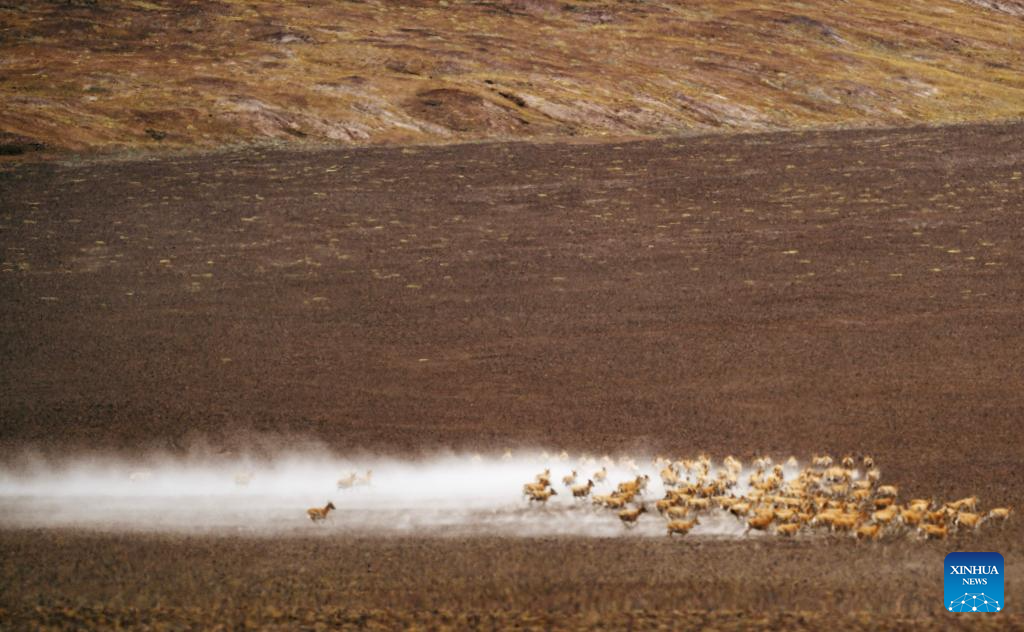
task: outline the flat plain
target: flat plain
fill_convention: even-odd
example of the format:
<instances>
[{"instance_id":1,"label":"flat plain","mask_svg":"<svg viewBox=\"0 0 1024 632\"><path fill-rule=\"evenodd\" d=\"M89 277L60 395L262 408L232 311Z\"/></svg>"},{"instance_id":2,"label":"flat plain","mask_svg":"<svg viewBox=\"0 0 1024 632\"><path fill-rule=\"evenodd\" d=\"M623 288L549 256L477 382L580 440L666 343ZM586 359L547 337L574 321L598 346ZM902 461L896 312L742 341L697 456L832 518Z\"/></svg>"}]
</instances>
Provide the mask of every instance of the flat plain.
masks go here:
<instances>
[{"instance_id":1,"label":"flat plain","mask_svg":"<svg viewBox=\"0 0 1024 632\"><path fill-rule=\"evenodd\" d=\"M872 454L906 496L981 497L984 506L1021 505L1024 338L1024 125L996 124L887 130L721 135L616 143L499 143L310 151L245 150L133 160L89 159L6 165L0 173L0 454L11 460L29 450L46 456L241 453L271 455L283 445L400 456L542 447L586 452L738 455ZM1013 519L1004 528L938 543L901 539L863 545L846 538L798 541L620 538L241 538L180 534L132 535L71 530L4 530L0 601L4 617L18 627L128 624L179 627L215 624L467 627L771 627L932 628L964 625L941 611L941 558L950 550L997 550L1005 555L1008 612L967 621L976 627L1020 627L1022 527Z\"/></svg>"}]
</instances>

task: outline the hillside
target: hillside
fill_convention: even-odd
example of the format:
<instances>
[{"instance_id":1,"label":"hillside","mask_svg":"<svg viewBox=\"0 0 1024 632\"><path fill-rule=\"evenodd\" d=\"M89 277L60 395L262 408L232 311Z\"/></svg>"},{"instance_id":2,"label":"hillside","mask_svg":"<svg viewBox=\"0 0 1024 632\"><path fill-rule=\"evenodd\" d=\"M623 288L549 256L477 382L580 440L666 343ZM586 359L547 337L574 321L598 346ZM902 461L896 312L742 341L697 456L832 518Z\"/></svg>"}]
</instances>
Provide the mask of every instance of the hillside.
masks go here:
<instances>
[{"instance_id":1,"label":"hillside","mask_svg":"<svg viewBox=\"0 0 1024 632\"><path fill-rule=\"evenodd\" d=\"M78 151L204 147L272 140L358 144L425 143L491 139L673 135L705 130L756 130L843 126L878 126L1020 118L1024 111L1024 3L1019 0L935 0L826 2L711 0L642 2L522 0L243 2L205 0L190 2L80 0L68 2L23 2L0 5L0 153L12 154L41 147Z\"/></svg>"}]
</instances>

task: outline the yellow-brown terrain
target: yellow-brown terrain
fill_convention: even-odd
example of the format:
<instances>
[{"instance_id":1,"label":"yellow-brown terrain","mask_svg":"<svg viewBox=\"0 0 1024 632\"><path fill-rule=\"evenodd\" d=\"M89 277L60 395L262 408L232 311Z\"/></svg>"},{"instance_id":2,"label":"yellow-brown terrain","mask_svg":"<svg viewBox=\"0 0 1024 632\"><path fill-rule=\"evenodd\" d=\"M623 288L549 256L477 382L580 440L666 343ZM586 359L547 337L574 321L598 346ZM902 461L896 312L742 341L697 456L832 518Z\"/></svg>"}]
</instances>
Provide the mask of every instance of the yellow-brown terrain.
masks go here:
<instances>
[{"instance_id":1,"label":"yellow-brown terrain","mask_svg":"<svg viewBox=\"0 0 1024 632\"><path fill-rule=\"evenodd\" d=\"M18 154L41 148L78 151L206 147L273 140L354 144L450 142L481 139L677 135L700 129L759 130L830 126L880 126L1019 118L1024 112L1024 3L1017 0L939 0L820 2L724 0L621 2L583 0L294 2L73 1L4 3L0 14L0 154Z\"/></svg>"}]
</instances>

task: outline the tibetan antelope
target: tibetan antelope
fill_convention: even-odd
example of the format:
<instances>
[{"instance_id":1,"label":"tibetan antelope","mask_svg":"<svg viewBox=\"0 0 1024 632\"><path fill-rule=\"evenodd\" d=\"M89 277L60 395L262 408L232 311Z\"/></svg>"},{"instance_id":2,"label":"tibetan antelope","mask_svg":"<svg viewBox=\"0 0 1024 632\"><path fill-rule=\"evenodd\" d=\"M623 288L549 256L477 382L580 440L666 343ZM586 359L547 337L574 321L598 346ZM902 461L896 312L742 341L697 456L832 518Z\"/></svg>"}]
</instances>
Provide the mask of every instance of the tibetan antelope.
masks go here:
<instances>
[{"instance_id":1,"label":"tibetan antelope","mask_svg":"<svg viewBox=\"0 0 1024 632\"><path fill-rule=\"evenodd\" d=\"M987 520L995 520L1004 521L1008 520L1010 515L1013 511L1013 507L1001 507L999 508L995 508L990 511L987 516Z\"/></svg>"},{"instance_id":2,"label":"tibetan antelope","mask_svg":"<svg viewBox=\"0 0 1024 632\"><path fill-rule=\"evenodd\" d=\"M668 508L665 512L665 516L670 520L680 520L686 518L690 511L689 507L683 506L674 506Z\"/></svg>"},{"instance_id":3,"label":"tibetan antelope","mask_svg":"<svg viewBox=\"0 0 1024 632\"><path fill-rule=\"evenodd\" d=\"M626 509L619 511L618 516L621 521L627 526L635 525L640 515L646 512L646 506L642 504L639 508L631 509Z\"/></svg>"},{"instance_id":4,"label":"tibetan antelope","mask_svg":"<svg viewBox=\"0 0 1024 632\"><path fill-rule=\"evenodd\" d=\"M337 509L332 502L328 502L323 508L311 508L307 510L307 514L314 523L322 521L326 519L331 510Z\"/></svg>"},{"instance_id":5,"label":"tibetan antelope","mask_svg":"<svg viewBox=\"0 0 1024 632\"><path fill-rule=\"evenodd\" d=\"M339 490L352 488L356 483L358 479L358 475L354 472L349 473L351 474L337 480L337 489Z\"/></svg>"},{"instance_id":6,"label":"tibetan antelope","mask_svg":"<svg viewBox=\"0 0 1024 632\"><path fill-rule=\"evenodd\" d=\"M538 502L545 504L553 496L558 494L552 487L541 491L534 491L529 494L529 502Z\"/></svg>"},{"instance_id":7,"label":"tibetan antelope","mask_svg":"<svg viewBox=\"0 0 1024 632\"><path fill-rule=\"evenodd\" d=\"M973 512L976 511L978 499L975 495L971 497L963 498L953 502L947 503L947 506L958 511L968 509Z\"/></svg>"},{"instance_id":8,"label":"tibetan antelope","mask_svg":"<svg viewBox=\"0 0 1024 632\"><path fill-rule=\"evenodd\" d=\"M594 486L593 480L588 480L586 485L578 485L571 488L572 493L575 498L584 498L589 495L591 490Z\"/></svg>"},{"instance_id":9,"label":"tibetan antelope","mask_svg":"<svg viewBox=\"0 0 1024 632\"><path fill-rule=\"evenodd\" d=\"M776 527L776 534L785 537L793 537L798 533L802 526L800 523L789 523L787 524L781 524Z\"/></svg>"},{"instance_id":10,"label":"tibetan antelope","mask_svg":"<svg viewBox=\"0 0 1024 632\"><path fill-rule=\"evenodd\" d=\"M762 513L748 519L745 534L753 529L763 531L767 530L770 525L774 522L775 517L773 512L769 511L768 512Z\"/></svg>"},{"instance_id":11,"label":"tibetan antelope","mask_svg":"<svg viewBox=\"0 0 1024 632\"><path fill-rule=\"evenodd\" d=\"M882 530L882 526L879 524L874 524L872 525L863 525L857 528L855 533L858 539L867 539L876 540L880 537Z\"/></svg>"},{"instance_id":12,"label":"tibetan antelope","mask_svg":"<svg viewBox=\"0 0 1024 632\"><path fill-rule=\"evenodd\" d=\"M946 539L948 534L948 530L946 526L938 526L929 524L921 525L920 531L925 535L926 539Z\"/></svg>"},{"instance_id":13,"label":"tibetan antelope","mask_svg":"<svg viewBox=\"0 0 1024 632\"><path fill-rule=\"evenodd\" d=\"M632 481L623 482L618 485L618 491L621 492L627 493L631 492L636 493L643 491L645 489L649 476L645 475L641 476L639 475Z\"/></svg>"},{"instance_id":14,"label":"tibetan antelope","mask_svg":"<svg viewBox=\"0 0 1024 632\"><path fill-rule=\"evenodd\" d=\"M883 497L890 497L895 498L898 494L898 488L894 485L883 485L878 487L876 491L876 496Z\"/></svg>"},{"instance_id":15,"label":"tibetan antelope","mask_svg":"<svg viewBox=\"0 0 1024 632\"><path fill-rule=\"evenodd\" d=\"M684 535L688 534L699 522L699 518L696 517L691 520L673 520L667 523L667 533L670 537L675 534Z\"/></svg>"},{"instance_id":16,"label":"tibetan antelope","mask_svg":"<svg viewBox=\"0 0 1024 632\"><path fill-rule=\"evenodd\" d=\"M533 483L527 483L523 485L523 495L528 496L537 493L543 492L548 487L547 483L539 482Z\"/></svg>"},{"instance_id":17,"label":"tibetan antelope","mask_svg":"<svg viewBox=\"0 0 1024 632\"><path fill-rule=\"evenodd\" d=\"M976 529L981 523L983 519L982 515L977 513L961 512L957 514L955 522L957 527L965 527L971 529Z\"/></svg>"}]
</instances>

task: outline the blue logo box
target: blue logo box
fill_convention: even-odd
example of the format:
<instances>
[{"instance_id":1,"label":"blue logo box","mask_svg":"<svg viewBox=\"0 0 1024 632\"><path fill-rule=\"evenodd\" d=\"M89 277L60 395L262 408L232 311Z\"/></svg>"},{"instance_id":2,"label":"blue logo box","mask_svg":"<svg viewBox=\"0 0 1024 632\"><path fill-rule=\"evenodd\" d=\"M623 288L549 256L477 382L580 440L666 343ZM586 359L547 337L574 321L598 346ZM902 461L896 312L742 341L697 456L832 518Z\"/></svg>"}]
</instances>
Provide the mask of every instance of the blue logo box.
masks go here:
<instances>
[{"instance_id":1,"label":"blue logo box","mask_svg":"<svg viewBox=\"0 0 1024 632\"><path fill-rule=\"evenodd\" d=\"M954 552L947 555L944 562L944 607L948 612L1001 612L1004 607L1004 558L1000 553L990 552Z\"/></svg>"}]
</instances>

